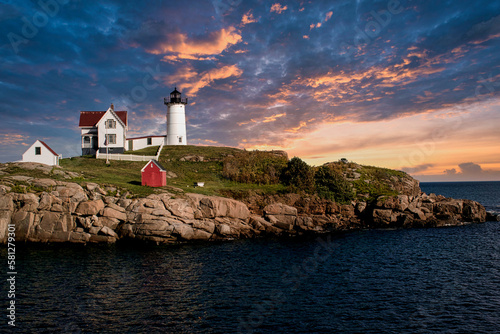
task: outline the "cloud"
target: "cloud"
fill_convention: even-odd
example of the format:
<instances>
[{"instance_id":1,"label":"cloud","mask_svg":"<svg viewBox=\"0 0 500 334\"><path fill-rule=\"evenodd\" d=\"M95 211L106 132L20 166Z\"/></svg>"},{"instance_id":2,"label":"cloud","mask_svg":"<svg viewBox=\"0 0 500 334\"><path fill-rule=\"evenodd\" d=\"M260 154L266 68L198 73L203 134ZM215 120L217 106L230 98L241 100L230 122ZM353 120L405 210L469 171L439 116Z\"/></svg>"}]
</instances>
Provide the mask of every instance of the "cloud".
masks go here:
<instances>
[{"instance_id":1,"label":"cloud","mask_svg":"<svg viewBox=\"0 0 500 334\"><path fill-rule=\"evenodd\" d=\"M446 169L444 172L445 175L455 175L457 174L457 170L454 168L450 169Z\"/></svg>"},{"instance_id":2,"label":"cloud","mask_svg":"<svg viewBox=\"0 0 500 334\"><path fill-rule=\"evenodd\" d=\"M288 7L286 6L287 5L283 6L279 3L276 3L271 6L270 12L275 12L279 14L280 14L284 11L286 11Z\"/></svg>"},{"instance_id":3,"label":"cloud","mask_svg":"<svg viewBox=\"0 0 500 334\"><path fill-rule=\"evenodd\" d=\"M217 80L227 79L233 77L238 77L242 75L243 71L236 65L226 65L216 68L215 68L199 73L192 67L188 66L180 69L174 75L170 76L166 79L169 85L176 84L183 90L187 90L185 93L191 97L195 95L203 88L209 86Z\"/></svg>"},{"instance_id":4,"label":"cloud","mask_svg":"<svg viewBox=\"0 0 500 334\"><path fill-rule=\"evenodd\" d=\"M333 11L329 11L329 13L328 11L325 17L324 22L326 22L331 19L332 15L333 15Z\"/></svg>"},{"instance_id":5,"label":"cloud","mask_svg":"<svg viewBox=\"0 0 500 334\"><path fill-rule=\"evenodd\" d=\"M462 174L467 175L478 175L484 173L484 172L481 166L477 164L470 162L466 163L459 164L459 167Z\"/></svg>"},{"instance_id":6,"label":"cloud","mask_svg":"<svg viewBox=\"0 0 500 334\"><path fill-rule=\"evenodd\" d=\"M412 167L403 167L402 170L410 174L422 172L427 170L432 167L434 167L434 164L423 164L421 165L420 165Z\"/></svg>"},{"instance_id":7,"label":"cloud","mask_svg":"<svg viewBox=\"0 0 500 334\"><path fill-rule=\"evenodd\" d=\"M420 175L415 175L413 176L422 181L482 181L500 181L500 169L485 169L479 164L471 162L461 163L458 166L459 171L455 168L445 169L442 174L432 174L428 175L424 174ZM413 172L418 174L418 171Z\"/></svg>"},{"instance_id":8,"label":"cloud","mask_svg":"<svg viewBox=\"0 0 500 334\"><path fill-rule=\"evenodd\" d=\"M163 54L167 54L163 60L170 61L186 59L193 60L212 60L215 58L209 56L218 55L233 45L238 44L242 39L240 32L233 27L228 27L210 33L206 36L199 38L189 38L186 33L174 33L168 34L166 40L158 45L154 48L147 49L147 52L157 55Z\"/></svg>"},{"instance_id":9,"label":"cloud","mask_svg":"<svg viewBox=\"0 0 500 334\"><path fill-rule=\"evenodd\" d=\"M251 10L250 10L242 16L241 26L244 26L250 23L254 23L259 21L258 20L254 18L254 17Z\"/></svg>"}]
</instances>

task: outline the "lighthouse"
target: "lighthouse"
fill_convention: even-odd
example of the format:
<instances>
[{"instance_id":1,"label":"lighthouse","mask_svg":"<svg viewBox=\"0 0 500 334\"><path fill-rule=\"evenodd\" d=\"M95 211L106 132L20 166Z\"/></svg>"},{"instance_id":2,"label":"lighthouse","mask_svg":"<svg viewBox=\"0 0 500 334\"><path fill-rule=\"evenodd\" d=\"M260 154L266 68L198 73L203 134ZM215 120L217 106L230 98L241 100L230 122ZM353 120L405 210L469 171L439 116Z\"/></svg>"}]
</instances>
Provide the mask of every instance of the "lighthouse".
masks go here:
<instances>
[{"instance_id":1,"label":"lighthouse","mask_svg":"<svg viewBox=\"0 0 500 334\"><path fill-rule=\"evenodd\" d=\"M187 143L186 129L185 114L185 107L187 104L187 98L182 98L181 93L175 88L173 92L170 93L170 97L164 99L164 104L167 105L167 138L166 145L186 145Z\"/></svg>"}]
</instances>

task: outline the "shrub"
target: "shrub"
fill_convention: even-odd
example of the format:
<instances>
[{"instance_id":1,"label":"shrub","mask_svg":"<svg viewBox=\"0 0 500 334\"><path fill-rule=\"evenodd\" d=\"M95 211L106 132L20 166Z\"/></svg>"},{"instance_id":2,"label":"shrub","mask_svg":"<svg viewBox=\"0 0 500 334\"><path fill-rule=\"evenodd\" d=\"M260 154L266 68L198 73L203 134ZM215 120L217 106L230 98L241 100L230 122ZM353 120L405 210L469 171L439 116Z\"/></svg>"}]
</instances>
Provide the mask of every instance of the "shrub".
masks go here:
<instances>
[{"instance_id":1,"label":"shrub","mask_svg":"<svg viewBox=\"0 0 500 334\"><path fill-rule=\"evenodd\" d=\"M230 180L242 183L261 184L278 184L280 180L280 176L283 169L285 168L287 160L285 156L276 155L270 152L242 152L230 157L225 158L223 162L223 167L222 176Z\"/></svg>"},{"instance_id":2,"label":"shrub","mask_svg":"<svg viewBox=\"0 0 500 334\"><path fill-rule=\"evenodd\" d=\"M322 165L324 166L319 167L314 176L315 185L317 194L321 197L327 199L342 203L347 203L353 200L355 196L350 183L344 178L342 174L337 171L326 165Z\"/></svg>"},{"instance_id":3,"label":"shrub","mask_svg":"<svg viewBox=\"0 0 500 334\"><path fill-rule=\"evenodd\" d=\"M298 157L294 157L288 162L286 167L283 171L280 178L282 183L287 186L293 191L303 191L309 193L314 193L314 172L310 166Z\"/></svg>"}]
</instances>

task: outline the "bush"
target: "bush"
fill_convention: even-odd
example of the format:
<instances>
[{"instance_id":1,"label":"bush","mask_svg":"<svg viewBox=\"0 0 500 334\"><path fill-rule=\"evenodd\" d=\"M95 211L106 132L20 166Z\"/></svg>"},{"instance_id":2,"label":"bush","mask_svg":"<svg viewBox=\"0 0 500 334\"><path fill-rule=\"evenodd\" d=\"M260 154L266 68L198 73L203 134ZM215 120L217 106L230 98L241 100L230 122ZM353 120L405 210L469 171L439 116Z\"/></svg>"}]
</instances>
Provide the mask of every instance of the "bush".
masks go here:
<instances>
[{"instance_id":1,"label":"bush","mask_svg":"<svg viewBox=\"0 0 500 334\"><path fill-rule=\"evenodd\" d=\"M286 167L283 171L280 178L282 183L287 186L293 191L303 191L307 193L314 193L314 172L310 166L298 157L294 157L288 162Z\"/></svg>"},{"instance_id":2,"label":"bush","mask_svg":"<svg viewBox=\"0 0 500 334\"><path fill-rule=\"evenodd\" d=\"M286 166L287 159L284 156L276 155L270 152L242 152L230 157L225 158L223 162L223 167L222 176L230 180L242 183L261 184L278 184L280 180L280 176L282 171Z\"/></svg>"},{"instance_id":3,"label":"bush","mask_svg":"<svg viewBox=\"0 0 500 334\"><path fill-rule=\"evenodd\" d=\"M322 198L332 200L341 203L347 203L351 201L356 197L349 182L344 178L342 174L337 171L326 165L322 165L324 166L319 167L314 176L315 185L317 194Z\"/></svg>"}]
</instances>

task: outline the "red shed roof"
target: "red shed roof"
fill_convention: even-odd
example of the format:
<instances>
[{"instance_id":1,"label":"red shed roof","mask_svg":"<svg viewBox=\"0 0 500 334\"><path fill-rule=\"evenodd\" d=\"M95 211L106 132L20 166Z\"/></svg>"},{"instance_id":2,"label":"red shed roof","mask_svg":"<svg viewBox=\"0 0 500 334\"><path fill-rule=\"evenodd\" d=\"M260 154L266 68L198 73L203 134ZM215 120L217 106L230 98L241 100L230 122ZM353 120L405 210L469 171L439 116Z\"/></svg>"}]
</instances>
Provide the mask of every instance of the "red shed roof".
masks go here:
<instances>
[{"instance_id":1,"label":"red shed roof","mask_svg":"<svg viewBox=\"0 0 500 334\"><path fill-rule=\"evenodd\" d=\"M58 156L60 156L52 149L44 142L40 140L39 140L41 144L45 146L53 155Z\"/></svg>"},{"instance_id":2,"label":"red shed roof","mask_svg":"<svg viewBox=\"0 0 500 334\"><path fill-rule=\"evenodd\" d=\"M151 163L157 166L157 168L161 171L166 171L164 167L156 160L153 159L149 161L141 170L141 172L143 172L147 169L145 168L151 164Z\"/></svg>"},{"instance_id":3,"label":"red shed roof","mask_svg":"<svg viewBox=\"0 0 500 334\"><path fill-rule=\"evenodd\" d=\"M104 115L107 111L82 111L81 110L80 115L79 127L94 127ZM117 116L122 120L125 125L127 125L127 111L114 111Z\"/></svg>"}]
</instances>

